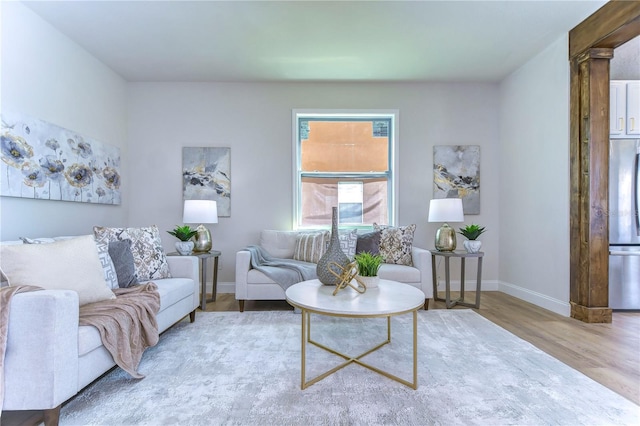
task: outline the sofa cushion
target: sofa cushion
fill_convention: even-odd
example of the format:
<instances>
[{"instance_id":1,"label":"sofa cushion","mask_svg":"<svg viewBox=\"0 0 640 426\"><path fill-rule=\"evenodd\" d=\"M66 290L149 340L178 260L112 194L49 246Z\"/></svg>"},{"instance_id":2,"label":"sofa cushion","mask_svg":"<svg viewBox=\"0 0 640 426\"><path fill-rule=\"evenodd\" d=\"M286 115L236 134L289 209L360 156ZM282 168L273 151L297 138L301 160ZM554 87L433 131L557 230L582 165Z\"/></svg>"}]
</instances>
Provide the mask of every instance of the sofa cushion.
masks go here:
<instances>
[{"instance_id":1,"label":"sofa cushion","mask_svg":"<svg viewBox=\"0 0 640 426\"><path fill-rule=\"evenodd\" d=\"M0 245L0 268L11 286L22 285L33 285L48 289L64 289L77 291L80 305L116 298L114 294L105 284L103 269L98 255L98 251L93 236L87 235L65 240L42 244Z\"/></svg>"},{"instance_id":2,"label":"sofa cushion","mask_svg":"<svg viewBox=\"0 0 640 426\"><path fill-rule=\"evenodd\" d=\"M134 258L136 274L139 281L146 281L167 278L171 277L157 226L153 225L152 226L140 228L113 228L94 226L94 232L97 242L109 242L127 239L131 239L131 250Z\"/></svg>"},{"instance_id":3,"label":"sofa cushion","mask_svg":"<svg viewBox=\"0 0 640 426\"><path fill-rule=\"evenodd\" d=\"M152 281L157 285L161 303L159 312L161 312L168 307L185 298L193 296L194 287L193 280L186 278L167 278L169 279L156 280Z\"/></svg>"},{"instance_id":4,"label":"sofa cushion","mask_svg":"<svg viewBox=\"0 0 640 426\"><path fill-rule=\"evenodd\" d=\"M108 244L108 252L113 262L117 277L117 286L121 288L125 288L139 283L135 271L135 262L130 248L132 240L126 239L121 241L113 241Z\"/></svg>"},{"instance_id":5,"label":"sofa cushion","mask_svg":"<svg viewBox=\"0 0 640 426\"><path fill-rule=\"evenodd\" d=\"M339 238L340 246L342 250L347 256L349 260L353 260L356 253L358 238L357 229L353 228L355 229L340 231L339 234Z\"/></svg>"},{"instance_id":6,"label":"sofa cushion","mask_svg":"<svg viewBox=\"0 0 640 426\"><path fill-rule=\"evenodd\" d=\"M293 259L306 262L317 263L325 252L329 242L330 236L331 235L329 231L320 231L318 232L299 232L296 237Z\"/></svg>"},{"instance_id":7,"label":"sofa cushion","mask_svg":"<svg viewBox=\"0 0 640 426\"><path fill-rule=\"evenodd\" d=\"M259 245L264 249L272 256L276 258L285 258L292 259L294 253L297 233L299 232L293 231L263 230L260 236L260 241Z\"/></svg>"},{"instance_id":8,"label":"sofa cushion","mask_svg":"<svg viewBox=\"0 0 640 426\"><path fill-rule=\"evenodd\" d=\"M372 254L379 254L380 235L380 231L374 231L372 232L366 233L358 235L357 243L356 248L356 254L363 252L368 252Z\"/></svg>"},{"instance_id":9,"label":"sofa cushion","mask_svg":"<svg viewBox=\"0 0 640 426\"><path fill-rule=\"evenodd\" d=\"M99 331L95 326L78 326L78 353L79 357L80 357L102 346L103 345Z\"/></svg>"},{"instance_id":10,"label":"sofa cushion","mask_svg":"<svg viewBox=\"0 0 640 426\"><path fill-rule=\"evenodd\" d=\"M379 253L384 259L385 263L397 264L413 266L411 252L416 224L405 226L395 227L378 225L374 222L374 230L381 232L380 236Z\"/></svg>"},{"instance_id":11,"label":"sofa cushion","mask_svg":"<svg viewBox=\"0 0 640 426\"><path fill-rule=\"evenodd\" d=\"M378 276L382 279L386 279L406 283L421 283L421 274L420 270L414 267L410 266L395 264L383 263L378 272Z\"/></svg>"}]
</instances>

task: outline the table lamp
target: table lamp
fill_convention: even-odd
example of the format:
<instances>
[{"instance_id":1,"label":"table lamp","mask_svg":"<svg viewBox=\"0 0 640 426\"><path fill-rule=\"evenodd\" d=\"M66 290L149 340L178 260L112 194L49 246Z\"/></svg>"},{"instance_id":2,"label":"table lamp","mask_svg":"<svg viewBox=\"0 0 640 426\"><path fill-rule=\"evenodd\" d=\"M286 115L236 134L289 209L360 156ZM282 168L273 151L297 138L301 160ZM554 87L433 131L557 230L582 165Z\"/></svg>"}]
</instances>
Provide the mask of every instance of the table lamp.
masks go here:
<instances>
[{"instance_id":1,"label":"table lamp","mask_svg":"<svg viewBox=\"0 0 640 426\"><path fill-rule=\"evenodd\" d=\"M464 222L464 216L462 202L461 198L447 198L443 199L432 199L430 203L428 219L429 222L445 222L437 231L435 237L435 246L436 250L444 252L454 251L456 248L456 233L454 229L449 226L447 222Z\"/></svg>"},{"instance_id":2,"label":"table lamp","mask_svg":"<svg viewBox=\"0 0 640 426\"><path fill-rule=\"evenodd\" d=\"M212 246L212 240L210 232L203 224L218 223L217 205L216 201L210 200L184 200L183 223L200 223L196 229L197 233L193 252L207 252L211 250Z\"/></svg>"}]
</instances>

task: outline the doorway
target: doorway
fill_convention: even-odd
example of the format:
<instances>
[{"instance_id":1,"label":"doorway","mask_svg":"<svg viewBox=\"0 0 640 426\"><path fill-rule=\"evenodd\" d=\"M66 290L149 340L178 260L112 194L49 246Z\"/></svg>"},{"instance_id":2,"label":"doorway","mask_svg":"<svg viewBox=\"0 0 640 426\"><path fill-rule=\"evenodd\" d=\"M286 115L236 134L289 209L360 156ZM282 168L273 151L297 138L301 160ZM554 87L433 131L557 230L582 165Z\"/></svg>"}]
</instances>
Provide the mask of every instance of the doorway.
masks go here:
<instances>
[{"instance_id":1,"label":"doorway","mask_svg":"<svg viewBox=\"0 0 640 426\"><path fill-rule=\"evenodd\" d=\"M610 61L613 57L614 49L640 35L640 2L625 2L611 1L605 5L569 32L570 88L570 150L571 154L570 175L570 300L572 317L590 323L611 323L612 312L608 302L609 238L608 213L609 159L609 95Z\"/></svg>"}]
</instances>

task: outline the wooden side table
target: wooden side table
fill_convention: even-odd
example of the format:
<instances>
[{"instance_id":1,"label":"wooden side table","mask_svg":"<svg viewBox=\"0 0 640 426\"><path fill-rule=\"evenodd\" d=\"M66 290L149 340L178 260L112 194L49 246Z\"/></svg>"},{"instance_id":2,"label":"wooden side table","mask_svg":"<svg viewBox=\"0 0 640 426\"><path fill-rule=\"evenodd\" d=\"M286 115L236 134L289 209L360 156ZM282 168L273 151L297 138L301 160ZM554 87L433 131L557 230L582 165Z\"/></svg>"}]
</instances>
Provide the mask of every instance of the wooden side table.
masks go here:
<instances>
[{"instance_id":1,"label":"wooden side table","mask_svg":"<svg viewBox=\"0 0 640 426\"><path fill-rule=\"evenodd\" d=\"M221 255L220 251L211 250L211 251L203 253L193 253L189 256L199 257L200 261L201 300L200 307L202 311L206 311L206 301L215 302L217 294L217 284L218 264L218 260ZM210 258L214 258L212 289L212 299L208 300L206 298L207 263ZM168 256L180 256L180 254L176 252L167 253Z\"/></svg>"},{"instance_id":2,"label":"wooden side table","mask_svg":"<svg viewBox=\"0 0 640 426\"><path fill-rule=\"evenodd\" d=\"M483 252L473 253L468 253L464 251L442 252L431 248L432 262L432 269L433 297L435 301L444 301L448 309L458 305L475 308L480 308L481 283ZM465 260L468 258L477 258L476 296L475 305L464 301L465 281ZM460 258L461 266L461 277L460 298L453 300L450 297L450 258ZM439 298L437 294L436 256L440 256L444 257L445 263L445 299Z\"/></svg>"}]
</instances>

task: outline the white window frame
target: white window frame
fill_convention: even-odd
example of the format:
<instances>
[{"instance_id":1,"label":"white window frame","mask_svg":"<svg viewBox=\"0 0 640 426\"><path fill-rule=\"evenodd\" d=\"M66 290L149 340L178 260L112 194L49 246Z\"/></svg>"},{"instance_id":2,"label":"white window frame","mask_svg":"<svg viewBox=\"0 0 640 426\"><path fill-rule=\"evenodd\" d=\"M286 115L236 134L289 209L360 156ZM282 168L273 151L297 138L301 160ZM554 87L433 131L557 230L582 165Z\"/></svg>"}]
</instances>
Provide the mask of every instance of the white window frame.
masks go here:
<instances>
[{"instance_id":1,"label":"white window frame","mask_svg":"<svg viewBox=\"0 0 640 426\"><path fill-rule=\"evenodd\" d=\"M389 173L390 181L388 199L388 213L389 221L388 225L395 226L398 215L398 208L397 197L399 186L399 163L398 159L399 131L399 110L395 109L292 109L292 118L293 174L292 180L293 184L293 194L292 229L296 230L303 228L300 224L301 202L301 153L299 141L299 127L298 122L299 118L313 117L368 118L390 118L392 126L390 137L389 161L392 168Z\"/></svg>"}]
</instances>

